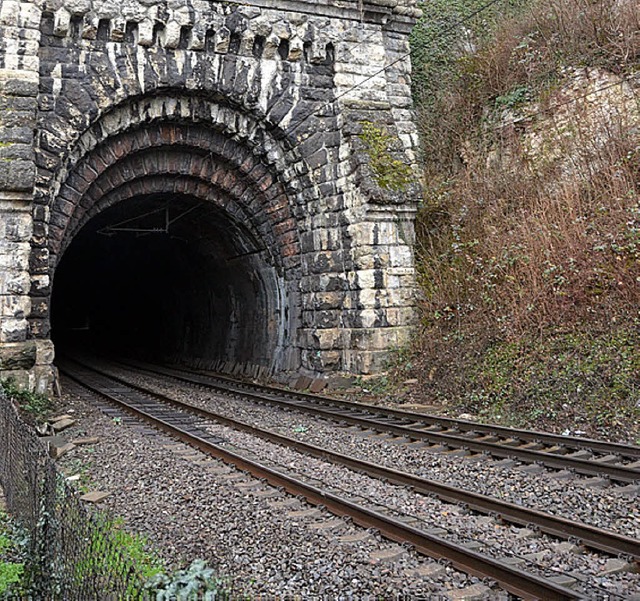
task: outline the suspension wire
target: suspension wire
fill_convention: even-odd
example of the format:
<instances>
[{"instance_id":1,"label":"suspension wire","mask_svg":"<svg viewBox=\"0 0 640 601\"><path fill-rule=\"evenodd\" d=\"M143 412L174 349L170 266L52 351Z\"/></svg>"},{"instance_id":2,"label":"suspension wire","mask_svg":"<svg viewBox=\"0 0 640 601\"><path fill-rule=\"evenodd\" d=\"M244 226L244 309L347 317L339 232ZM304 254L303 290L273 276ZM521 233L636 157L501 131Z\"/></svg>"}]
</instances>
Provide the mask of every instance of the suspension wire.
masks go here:
<instances>
[{"instance_id":1,"label":"suspension wire","mask_svg":"<svg viewBox=\"0 0 640 601\"><path fill-rule=\"evenodd\" d=\"M391 67L407 59L413 54L415 50L410 50L377 70L346 90L335 96L333 100L312 111L292 128L288 133L293 133L311 118L325 110L333 107L335 113L335 102L346 96L381 74ZM595 89L583 94L528 114L524 115L521 120L526 120L573 103L611 88L622 85L637 78L637 75L632 74L617 81ZM429 43L446 36L495 5L505 0L490 0L464 17L459 19L440 31L424 44ZM377 29L351 48L356 48L366 43L378 33ZM514 120L503 124L494 125L491 129L499 129L515 124L519 121ZM104 0L98 7L102 7L108 0Z\"/></svg>"},{"instance_id":2,"label":"suspension wire","mask_svg":"<svg viewBox=\"0 0 640 601\"><path fill-rule=\"evenodd\" d=\"M379 75L384 72L389 68L411 56L413 50L402 55L356 84L335 97L332 102L328 102L308 115L289 131L292 133L302 125L309 119L330 107L338 100L352 92ZM616 81L581 95L536 111L523 116L523 120L532 118L563 106L568 105L611 88L622 85L638 78L638 74L631 74ZM465 23L469 21L494 5L504 0L493 0L480 7L465 17L457 21L439 32L438 36L434 36L429 42L431 42L452 32ZM498 124L490 129L499 129L517 123L514 121L504 124Z\"/></svg>"},{"instance_id":3,"label":"suspension wire","mask_svg":"<svg viewBox=\"0 0 640 601\"><path fill-rule=\"evenodd\" d=\"M327 102L321 107L310 113L287 133L292 133L306 122L307 120L328 108L333 106L336 101L344 97L387 70L389 68L407 59L414 51L410 50L379 69L351 87L337 95L331 102ZM496 4L504 0L491 0L466 16L453 23L441 31L429 41L431 42L454 31L460 26L474 18Z\"/></svg>"}]
</instances>

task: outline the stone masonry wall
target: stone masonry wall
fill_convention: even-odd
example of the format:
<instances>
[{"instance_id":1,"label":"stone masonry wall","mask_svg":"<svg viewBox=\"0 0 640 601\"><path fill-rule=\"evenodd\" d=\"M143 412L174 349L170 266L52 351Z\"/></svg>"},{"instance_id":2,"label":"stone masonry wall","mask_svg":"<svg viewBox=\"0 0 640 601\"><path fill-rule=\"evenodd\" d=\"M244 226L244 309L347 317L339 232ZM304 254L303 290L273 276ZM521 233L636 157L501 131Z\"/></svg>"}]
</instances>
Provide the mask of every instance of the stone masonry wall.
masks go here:
<instances>
[{"instance_id":1,"label":"stone masonry wall","mask_svg":"<svg viewBox=\"0 0 640 601\"><path fill-rule=\"evenodd\" d=\"M31 310L30 242L33 232L31 210L35 179L34 146L39 78L40 7L34 2L1 1L0 6L0 373L3 377L14 376L23 386L45 390L50 380L50 364L53 358L51 344L45 340L35 341L29 335L27 318Z\"/></svg>"},{"instance_id":2,"label":"stone masonry wall","mask_svg":"<svg viewBox=\"0 0 640 601\"><path fill-rule=\"evenodd\" d=\"M368 167L369 159L358 136L365 120L383 127L397 143L393 155L412 163L418 140L411 110L408 32L419 12L413 0L338 0L326 2L254 0L241 5L201 0L75 0L36 2L0 0L0 157L8 168L0 170L0 319L0 374L15 373L30 387L46 388L51 380L52 347L49 338L49 308L52 282L58 260L76 233L93 216L125 198L176 186L193 197L220 203L243 219L268 248L283 289L271 291L289 317L271 369L372 373L380 369L389 349L407 342L414 306L413 221L417 185L395 192L379 188Z\"/></svg>"}]
</instances>

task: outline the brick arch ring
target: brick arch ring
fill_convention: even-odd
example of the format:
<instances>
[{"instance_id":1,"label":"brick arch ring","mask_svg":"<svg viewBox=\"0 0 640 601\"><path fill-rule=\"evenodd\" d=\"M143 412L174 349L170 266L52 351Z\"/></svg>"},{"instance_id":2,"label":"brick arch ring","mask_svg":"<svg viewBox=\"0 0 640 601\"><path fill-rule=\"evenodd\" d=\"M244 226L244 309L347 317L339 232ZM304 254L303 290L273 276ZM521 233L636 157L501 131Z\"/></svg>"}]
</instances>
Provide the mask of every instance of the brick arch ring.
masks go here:
<instances>
[{"instance_id":1,"label":"brick arch ring","mask_svg":"<svg viewBox=\"0 0 640 601\"><path fill-rule=\"evenodd\" d=\"M201 200L210 201L239 219L271 249L274 263L284 274L300 266L300 246L298 238L298 220L304 218L304 208L319 197L309 170L291 142L281 131L249 114L204 98L187 96L157 96L150 98L138 98L112 109L80 136L58 173L52 192L49 223L50 270L54 270L63 252L80 229L93 217L110 206L136 194L158 192L160 180L164 180L170 192L178 190Z\"/></svg>"}]
</instances>

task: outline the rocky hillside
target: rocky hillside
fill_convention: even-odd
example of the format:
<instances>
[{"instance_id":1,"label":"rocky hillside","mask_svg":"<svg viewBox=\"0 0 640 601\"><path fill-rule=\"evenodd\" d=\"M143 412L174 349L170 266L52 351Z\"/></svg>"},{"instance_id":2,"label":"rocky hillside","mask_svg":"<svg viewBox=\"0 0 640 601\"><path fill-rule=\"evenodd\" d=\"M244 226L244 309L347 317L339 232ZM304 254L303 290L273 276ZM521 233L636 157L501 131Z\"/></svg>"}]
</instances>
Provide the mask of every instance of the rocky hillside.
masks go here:
<instances>
[{"instance_id":1,"label":"rocky hillside","mask_svg":"<svg viewBox=\"0 0 640 601\"><path fill-rule=\"evenodd\" d=\"M389 384L405 382L401 401L434 405L451 414L468 413L480 419L638 441L640 416L640 5L634 0L432 0L422 4L424 15L413 38L415 88L423 139L425 200L419 214L417 256L421 287L420 328L412 349L399 351Z\"/></svg>"}]
</instances>

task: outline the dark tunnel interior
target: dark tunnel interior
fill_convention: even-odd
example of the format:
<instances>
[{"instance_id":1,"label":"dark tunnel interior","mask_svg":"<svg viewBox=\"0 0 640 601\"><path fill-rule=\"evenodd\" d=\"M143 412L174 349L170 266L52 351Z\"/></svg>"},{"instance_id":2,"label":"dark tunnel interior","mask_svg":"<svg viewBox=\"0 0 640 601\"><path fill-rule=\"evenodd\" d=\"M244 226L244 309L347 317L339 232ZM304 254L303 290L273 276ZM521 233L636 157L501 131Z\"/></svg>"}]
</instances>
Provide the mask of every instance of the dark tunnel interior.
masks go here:
<instances>
[{"instance_id":1,"label":"dark tunnel interior","mask_svg":"<svg viewBox=\"0 0 640 601\"><path fill-rule=\"evenodd\" d=\"M245 225L215 205L187 196L150 195L126 200L92 218L74 238L62 257L54 276L51 310L52 337L58 351L80 345L92 351L153 360L189 361L194 359L229 360L266 365L273 355L277 334L277 275L266 259L270 255Z\"/></svg>"}]
</instances>

